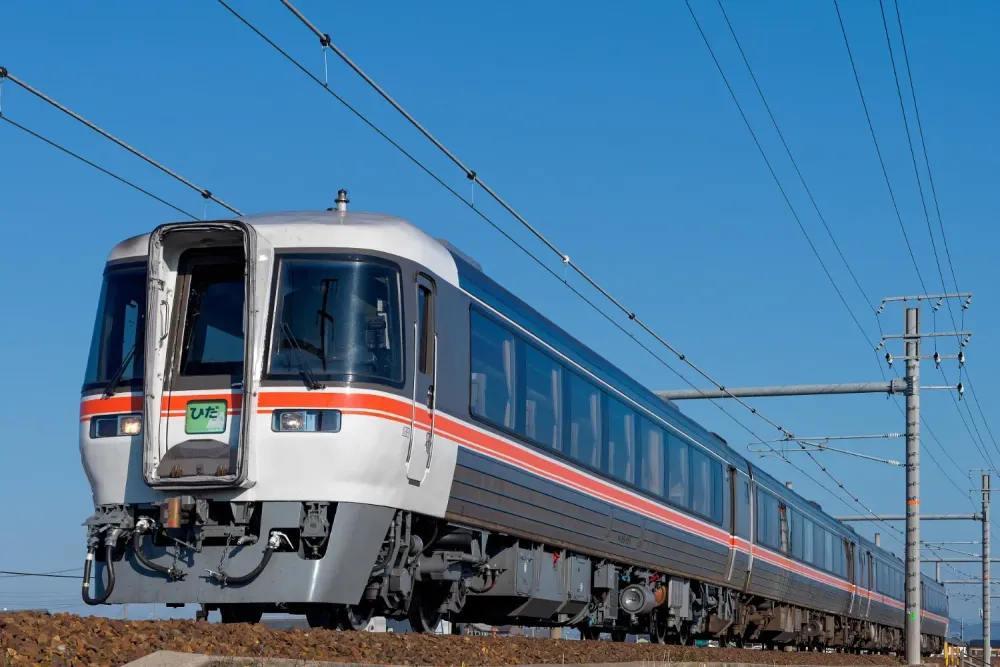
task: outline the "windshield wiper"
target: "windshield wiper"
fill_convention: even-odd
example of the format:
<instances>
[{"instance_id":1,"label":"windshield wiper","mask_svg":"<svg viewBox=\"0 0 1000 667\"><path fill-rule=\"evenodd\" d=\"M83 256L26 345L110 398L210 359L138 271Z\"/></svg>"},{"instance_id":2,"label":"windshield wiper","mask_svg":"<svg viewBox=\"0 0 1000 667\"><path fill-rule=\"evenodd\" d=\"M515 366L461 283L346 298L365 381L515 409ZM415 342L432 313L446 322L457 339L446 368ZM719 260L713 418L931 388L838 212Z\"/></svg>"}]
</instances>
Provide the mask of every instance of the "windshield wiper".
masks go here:
<instances>
[{"instance_id":1,"label":"windshield wiper","mask_svg":"<svg viewBox=\"0 0 1000 667\"><path fill-rule=\"evenodd\" d=\"M283 322L281 325L281 329L286 339L294 349L295 353L295 357L308 389L315 390L325 388L325 385L317 381L312 372L302 358L302 350L298 341L292 333L287 323Z\"/></svg>"},{"instance_id":2,"label":"windshield wiper","mask_svg":"<svg viewBox=\"0 0 1000 667\"><path fill-rule=\"evenodd\" d=\"M115 372L109 380L103 395L105 399L114 395L116 387L120 383L125 371L134 358L138 346L134 342L130 349Z\"/></svg>"}]
</instances>

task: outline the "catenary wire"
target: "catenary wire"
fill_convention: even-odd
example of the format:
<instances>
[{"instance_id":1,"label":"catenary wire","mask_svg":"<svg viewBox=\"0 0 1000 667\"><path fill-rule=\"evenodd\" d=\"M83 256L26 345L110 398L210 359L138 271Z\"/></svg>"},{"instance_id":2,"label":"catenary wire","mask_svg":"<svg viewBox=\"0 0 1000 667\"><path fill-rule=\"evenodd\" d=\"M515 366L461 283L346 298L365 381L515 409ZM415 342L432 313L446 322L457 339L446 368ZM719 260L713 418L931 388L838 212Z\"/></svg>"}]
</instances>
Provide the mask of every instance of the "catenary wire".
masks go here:
<instances>
[{"instance_id":1,"label":"catenary wire","mask_svg":"<svg viewBox=\"0 0 1000 667\"><path fill-rule=\"evenodd\" d=\"M834 0L834 4L850 62L852 70L870 132L894 210L913 265L924 292L927 292L918 264L906 231L895 195L892 188L884 158L876 136L867 103L864 95L855 61L850 46L838 1Z\"/></svg>"},{"instance_id":2,"label":"catenary wire","mask_svg":"<svg viewBox=\"0 0 1000 667\"><path fill-rule=\"evenodd\" d=\"M722 0L717 0L719 7L728 27L730 33L739 51L745 66L754 84L759 96L794 169L819 218L844 264L847 269L860 293L875 313L875 308L872 302L858 280L846 257L842 251L819 206L808 185L802 172L797 163L772 110L769 104L739 39L736 33L733 25L726 11ZM961 488L951 476L945 471L931 451L924 450L933 463L948 480L951 485L961 494L966 497ZM845 300L844 303L865 339L870 346L871 342L863 328L858 322L853 311ZM876 362L884 379L885 375L881 365L878 361L877 352L876 355ZM879 323L879 329L881 333L880 319L876 316L876 322ZM733 96L735 101L735 94L730 86L730 92ZM950 460L951 459L946 450L942 449ZM829 271L826 276L830 277ZM744 114L744 119L746 122L746 117ZM962 472L959 467L959 472ZM718 66L718 59L716 63Z\"/></svg>"},{"instance_id":3,"label":"catenary wire","mask_svg":"<svg viewBox=\"0 0 1000 667\"><path fill-rule=\"evenodd\" d=\"M11 577L28 577L47 578L70 579L81 579L83 575L72 575L55 572L30 572L16 571L0 570L0 575L5 575Z\"/></svg>"},{"instance_id":4,"label":"catenary wire","mask_svg":"<svg viewBox=\"0 0 1000 667\"><path fill-rule=\"evenodd\" d=\"M198 217L119 175L112 172L84 157L45 137L4 115L0 114L0 119L14 127L78 160L112 178L194 220L200 219Z\"/></svg>"},{"instance_id":5,"label":"catenary wire","mask_svg":"<svg viewBox=\"0 0 1000 667\"><path fill-rule=\"evenodd\" d=\"M950 251L947 242L944 225L923 129L908 53L898 0L894 0L896 16L903 56L903 64L907 74L917 131L920 142L932 200L945 251L946 260L956 293L960 291ZM994 448L1000 454L1000 448L992 433L971 379L966 368L969 389ZM920 192L929 231L941 281L943 293L948 291L931 229L931 224L922 187ZM958 330L951 299L947 299L946 304L953 329ZM914 168L916 173L916 159L914 155ZM975 419L967 406L974 424ZM920 183L919 172L917 174L918 186ZM882 19L885 23L884 11ZM960 382L962 371L960 366ZM911 155L913 150L911 142Z\"/></svg>"},{"instance_id":6,"label":"catenary wire","mask_svg":"<svg viewBox=\"0 0 1000 667\"><path fill-rule=\"evenodd\" d=\"M223 0L217 0L228 11L317 84L321 86L370 127L395 147L416 165L500 232L560 281L568 285L567 281L561 278L539 259L526 251L522 245L514 242L512 238L470 202L457 192L384 133L328 86L258 29L248 20L237 12ZM526 226L551 249L561 257L564 263L572 267L577 274L626 314L644 330L665 346L680 359L724 392L726 388L714 380L659 336L572 262L530 225L472 172L461 163L426 131L422 130L424 134L449 155L459 166L465 170L469 179L479 184L503 207ZM861 508L875 518L880 519L878 515L864 504L856 495L847 490L845 486L830 473L828 469L813 458L814 461L829 478ZM785 436L794 437L791 433L759 413L756 409L730 394L730 396L754 414L781 431ZM833 496L842 502L847 502L793 463L782 456L784 460ZM350 63L361 74L387 99L402 113L416 123L412 118L358 68ZM719 405L715 405L762 443L763 439ZM591 301L585 298L590 305L624 331L621 326ZM689 380L672 368L670 369L690 386L697 389ZM333 46L327 38L322 40L323 46ZM313 32L317 32L316 27L304 20ZM885 524L888 529L903 533L889 524ZM573 291L583 297L576 289L571 287ZM630 337L636 340L635 336L629 333ZM292 9L303 19L297 10ZM347 57L340 52L342 59ZM650 351L648 347L643 345L644 349ZM658 355L652 355L661 360Z\"/></svg>"},{"instance_id":7,"label":"catenary wire","mask_svg":"<svg viewBox=\"0 0 1000 667\"><path fill-rule=\"evenodd\" d=\"M243 215L241 211L229 205L214 195L209 190L200 187L154 160L80 115L11 74L6 68L0 67L0 80L7 79L32 94L118 145L163 172L190 188L196 191L205 199L213 201L237 215Z\"/></svg>"},{"instance_id":8,"label":"catenary wire","mask_svg":"<svg viewBox=\"0 0 1000 667\"><path fill-rule=\"evenodd\" d=\"M669 350L682 361L720 390L726 392L725 387L659 335L590 276L503 199L470 168L460 160L416 120L397 102L390 96L323 33L287 0L281 0L320 40L323 46L332 50L433 144L464 172L467 178L481 187L488 195L517 220L533 235L559 257L563 264L570 268L626 315L632 321ZM761 413L741 399L731 394L726 394L753 414L762 419L787 436L795 437L777 423ZM326 88L316 77L311 77Z\"/></svg>"}]
</instances>

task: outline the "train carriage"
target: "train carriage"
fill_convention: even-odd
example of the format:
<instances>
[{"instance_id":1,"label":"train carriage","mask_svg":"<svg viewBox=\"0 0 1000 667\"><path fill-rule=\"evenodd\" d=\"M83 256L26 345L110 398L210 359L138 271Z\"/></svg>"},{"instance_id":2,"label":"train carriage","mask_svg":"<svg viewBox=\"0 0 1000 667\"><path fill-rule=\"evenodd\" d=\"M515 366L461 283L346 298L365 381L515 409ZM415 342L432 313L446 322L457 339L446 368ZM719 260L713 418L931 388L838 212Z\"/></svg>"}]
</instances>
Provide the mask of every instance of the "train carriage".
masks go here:
<instances>
[{"instance_id":1,"label":"train carriage","mask_svg":"<svg viewBox=\"0 0 1000 667\"><path fill-rule=\"evenodd\" d=\"M80 447L96 508L89 520L85 600L91 603L151 602L219 609L225 621L254 621L269 609L305 614L313 625L359 629L374 614L408 619L415 630L430 630L441 620L578 627L585 636L649 633L654 641L685 643L694 638L875 650L901 649L903 617L902 563L746 461L719 438L591 351L488 277L476 262L397 217L348 211L342 195L336 209L166 225L115 246L108 259L81 403ZM939 650L947 627L947 600L939 583L923 579L923 650Z\"/></svg>"}]
</instances>

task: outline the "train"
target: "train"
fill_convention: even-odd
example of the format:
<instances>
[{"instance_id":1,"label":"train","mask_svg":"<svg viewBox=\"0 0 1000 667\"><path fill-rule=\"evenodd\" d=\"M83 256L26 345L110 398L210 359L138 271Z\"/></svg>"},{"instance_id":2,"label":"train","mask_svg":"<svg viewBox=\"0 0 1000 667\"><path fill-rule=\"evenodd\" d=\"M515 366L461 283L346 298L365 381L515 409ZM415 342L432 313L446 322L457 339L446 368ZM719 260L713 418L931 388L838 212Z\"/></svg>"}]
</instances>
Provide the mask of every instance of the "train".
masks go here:
<instances>
[{"instance_id":1,"label":"train","mask_svg":"<svg viewBox=\"0 0 1000 667\"><path fill-rule=\"evenodd\" d=\"M93 495L82 596L88 604L153 603L219 612L223 622L256 622L270 612L304 615L312 627L361 630L374 615L407 620L415 632L431 632L441 622L577 628L585 639L647 633L653 642L684 644L706 638L723 644L884 652L903 649L904 563L736 453L725 441L646 388L494 281L473 258L397 216L348 210L347 191L340 191L334 207L162 225L113 246L106 263L80 405L80 452ZM948 626L948 600L942 585L924 576L921 585L922 652L940 652Z\"/></svg>"}]
</instances>

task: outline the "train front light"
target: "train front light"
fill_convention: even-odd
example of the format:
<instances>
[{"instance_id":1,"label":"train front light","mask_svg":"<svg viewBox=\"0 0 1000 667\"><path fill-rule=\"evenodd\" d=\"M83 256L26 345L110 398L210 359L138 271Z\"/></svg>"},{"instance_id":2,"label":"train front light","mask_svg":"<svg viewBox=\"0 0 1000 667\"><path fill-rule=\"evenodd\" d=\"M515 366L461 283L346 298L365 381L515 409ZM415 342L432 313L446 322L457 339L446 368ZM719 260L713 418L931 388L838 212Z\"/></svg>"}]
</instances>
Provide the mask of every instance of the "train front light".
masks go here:
<instances>
[{"instance_id":1,"label":"train front light","mask_svg":"<svg viewBox=\"0 0 1000 667\"><path fill-rule=\"evenodd\" d=\"M341 414L339 410L282 410L273 412L272 430L279 432L324 432L328 433L340 431L341 423Z\"/></svg>"},{"instance_id":2,"label":"train front light","mask_svg":"<svg viewBox=\"0 0 1000 667\"><path fill-rule=\"evenodd\" d=\"M105 415L91 418L91 438L101 438L123 436L135 436L140 434L142 430L142 414L126 414L122 415Z\"/></svg>"}]
</instances>

